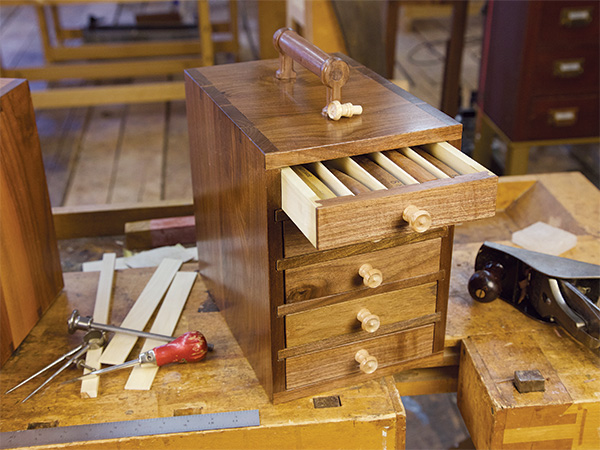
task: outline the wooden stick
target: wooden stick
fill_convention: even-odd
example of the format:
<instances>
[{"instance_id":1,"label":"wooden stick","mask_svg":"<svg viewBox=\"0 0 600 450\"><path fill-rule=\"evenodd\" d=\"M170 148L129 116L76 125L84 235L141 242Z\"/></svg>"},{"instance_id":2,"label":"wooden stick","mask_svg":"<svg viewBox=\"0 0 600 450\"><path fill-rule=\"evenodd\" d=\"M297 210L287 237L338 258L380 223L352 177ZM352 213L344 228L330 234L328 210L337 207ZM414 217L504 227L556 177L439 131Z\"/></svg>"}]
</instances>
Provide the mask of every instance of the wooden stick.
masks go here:
<instances>
[{"instance_id":1,"label":"wooden stick","mask_svg":"<svg viewBox=\"0 0 600 450\"><path fill-rule=\"evenodd\" d=\"M150 332L167 335L172 335L197 276L196 272L178 272L174 279L163 303L154 321ZM125 389L132 390L149 390L158 370L158 366L148 365L134 367L125 386ZM152 339L146 339L141 350L143 352L165 343Z\"/></svg>"},{"instance_id":2,"label":"wooden stick","mask_svg":"<svg viewBox=\"0 0 600 450\"><path fill-rule=\"evenodd\" d=\"M329 170L354 194L357 195L361 193L371 192L371 190L361 183L355 179L341 171L333 167L329 167Z\"/></svg>"},{"instance_id":3,"label":"wooden stick","mask_svg":"<svg viewBox=\"0 0 600 450\"><path fill-rule=\"evenodd\" d=\"M356 162L368 172L381 182L387 189L400 186L404 185L401 181L391 174L384 169L368 157L364 155L353 157Z\"/></svg>"},{"instance_id":4,"label":"wooden stick","mask_svg":"<svg viewBox=\"0 0 600 450\"><path fill-rule=\"evenodd\" d=\"M460 175L460 174L449 166L438 159L426 151L420 148L413 148L413 150L425 159L429 161L433 165L449 176L454 177Z\"/></svg>"},{"instance_id":5,"label":"wooden stick","mask_svg":"<svg viewBox=\"0 0 600 450\"><path fill-rule=\"evenodd\" d=\"M95 304L93 314L94 321L101 323L108 323L113 283L116 255L112 253L103 254L102 265L99 278ZM80 393L82 398L96 398L98 394L99 381L100 377L90 377L82 381L81 389ZM86 364L100 370L100 359L102 352L102 348L88 350L86 357ZM84 368L84 374L90 371Z\"/></svg>"},{"instance_id":6,"label":"wooden stick","mask_svg":"<svg viewBox=\"0 0 600 450\"><path fill-rule=\"evenodd\" d=\"M421 183L428 181L436 180L437 178L419 165L396 150L385 151L384 154L387 157Z\"/></svg>"},{"instance_id":7,"label":"wooden stick","mask_svg":"<svg viewBox=\"0 0 600 450\"><path fill-rule=\"evenodd\" d=\"M168 259L164 259L160 264L150 280L121 324L122 327L132 329L143 330L158 305L166 292L173 278L181 266L182 262L178 260ZM100 358L100 362L104 364L121 364L125 361L135 344L138 338L134 336L122 334L115 334Z\"/></svg>"}]
</instances>

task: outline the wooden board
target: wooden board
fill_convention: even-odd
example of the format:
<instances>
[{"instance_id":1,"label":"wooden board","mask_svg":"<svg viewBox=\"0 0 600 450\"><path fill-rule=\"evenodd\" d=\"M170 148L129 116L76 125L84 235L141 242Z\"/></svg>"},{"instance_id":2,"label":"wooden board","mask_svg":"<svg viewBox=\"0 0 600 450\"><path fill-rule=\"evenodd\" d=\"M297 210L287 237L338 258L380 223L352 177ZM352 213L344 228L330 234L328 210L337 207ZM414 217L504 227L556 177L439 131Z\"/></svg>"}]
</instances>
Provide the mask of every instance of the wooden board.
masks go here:
<instances>
[{"instance_id":1,"label":"wooden board","mask_svg":"<svg viewBox=\"0 0 600 450\"><path fill-rule=\"evenodd\" d=\"M194 283L197 277L197 273L193 272L178 272L175 276L150 330L150 332L169 336L173 333ZM134 367L125 386L125 389L132 390L149 390L158 371L158 367L151 365ZM164 345L164 342L154 339L146 339L142 346L142 352L150 350L157 346Z\"/></svg>"},{"instance_id":2,"label":"wooden board","mask_svg":"<svg viewBox=\"0 0 600 450\"><path fill-rule=\"evenodd\" d=\"M132 329L143 330L153 313L165 294L173 278L181 265L181 261L170 259L164 259L155 271L153 276L148 283L123 321L119 326ZM105 349L99 361L104 364L121 364L125 361L133 348L138 338L134 336L122 334L115 334Z\"/></svg>"},{"instance_id":3,"label":"wooden board","mask_svg":"<svg viewBox=\"0 0 600 450\"><path fill-rule=\"evenodd\" d=\"M261 425L253 428L167 434L119 440L111 439L88 443L74 442L52 448L140 448L199 448L260 449L296 446L308 449L336 449L377 448L404 449L405 413L392 379L378 379L361 384L359 388L338 388L318 396L316 404L330 402L331 407L316 407L313 396L274 406L264 391L220 313L215 312L203 281L197 279L174 333L178 335L191 330L200 330L216 348L205 360L194 365L183 364L161 368L151 391L123 391L128 374L126 370L106 375L101 394L94 402L94 408L84 408L76 384L58 386L74 374L65 373L43 393L35 396L25 404L18 404L24 393L19 390L3 397L0 431L25 430L30 424L61 426L143 419L255 409L259 409ZM90 273L67 273L65 291L26 340L20 352L0 372L0 390L4 392L33 370L46 364L77 344L82 335L69 335L64 331L65 311L91 309L97 282L97 275ZM152 275L152 269L133 269L115 272L115 294L112 316L116 323L121 321Z\"/></svg>"},{"instance_id":4,"label":"wooden board","mask_svg":"<svg viewBox=\"0 0 600 450\"><path fill-rule=\"evenodd\" d=\"M93 320L97 323L108 324L110 317L110 307L111 303L116 255L115 253L108 253L103 255L102 263L98 283L98 288L96 294L96 300L94 305ZM98 390L100 378L96 377L91 377L81 381L81 394L82 398L96 398L98 394ZM85 361L87 365L96 369L101 369L100 357L104 348L97 348L95 349L89 349L86 354ZM89 369L84 369L84 374L89 372Z\"/></svg>"},{"instance_id":5,"label":"wooden board","mask_svg":"<svg viewBox=\"0 0 600 450\"><path fill-rule=\"evenodd\" d=\"M25 80L0 79L0 126L2 130L0 140L0 202L2 209L0 216L0 279L1 327L0 365L4 363L25 337L62 289L63 285L62 273L39 141L28 85Z\"/></svg>"}]
</instances>

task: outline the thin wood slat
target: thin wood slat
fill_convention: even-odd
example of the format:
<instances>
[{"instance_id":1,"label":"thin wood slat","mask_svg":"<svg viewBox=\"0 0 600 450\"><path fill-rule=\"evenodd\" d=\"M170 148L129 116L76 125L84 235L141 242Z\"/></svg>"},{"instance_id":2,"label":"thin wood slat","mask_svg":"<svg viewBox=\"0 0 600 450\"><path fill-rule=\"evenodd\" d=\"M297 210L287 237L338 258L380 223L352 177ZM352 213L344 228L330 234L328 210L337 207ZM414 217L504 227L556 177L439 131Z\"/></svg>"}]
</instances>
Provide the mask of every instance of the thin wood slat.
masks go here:
<instances>
[{"instance_id":1,"label":"thin wood slat","mask_svg":"<svg viewBox=\"0 0 600 450\"><path fill-rule=\"evenodd\" d=\"M143 330L158 305L166 292L173 278L183 262L171 259L164 259L158 267L150 280L123 321L120 325L125 328ZM123 334L115 334L102 354L100 361L103 364L120 364L124 362L133 348L138 338L137 337Z\"/></svg>"},{"instance_id":2,"label":"thin wood slat","mask_svg":"<svg viewBox=\"0 0 600 450\"><path fill-rule=\"evenodd\" d=\"M102 323L108 323L110 316L110 310L112 294L116 254L113 253L103 254L102 265L100 271L98 285L94 307L94 311L92 316L95 322ZM97 398L100 379L99 377L90 377L81 381L81 398ZM96 369L100 369L100 359L103 349L97 348L88 350L85 361L87 365ZM84 369L84 374L89 372L89 369Z\"/></svg>"},{"instance_id":3,"label":"thin wood slat","mask_svg":"<svg viewBox=\"0 0 600 450\"><path fill-rule=\"evenodd\" d=\"M85 106L114 104L162 102L174 100L183 100L185 96L183 82L171 82L150 83L127 85L99 86L64 88L58 88L50 90L35 92L31 95L35 109L58 108L65 108Z\"/></svg>"},{"instance_id":4,"label":"thin wood slat","mask_svg":"<svg viewBox=\"0 0 600 450\"><path fill-rule=\"evenodd\" d=\"M171 285L152 325L150 332L166 335L172 335L197 276L197 272L178 272L175 276ZM159 367L151 365L134 367L125 386L126 390L149 390L158 371ZM141 350L143 352L164 344L164 342L153 339L146 339Z\"/></svg>"}]
</instances>

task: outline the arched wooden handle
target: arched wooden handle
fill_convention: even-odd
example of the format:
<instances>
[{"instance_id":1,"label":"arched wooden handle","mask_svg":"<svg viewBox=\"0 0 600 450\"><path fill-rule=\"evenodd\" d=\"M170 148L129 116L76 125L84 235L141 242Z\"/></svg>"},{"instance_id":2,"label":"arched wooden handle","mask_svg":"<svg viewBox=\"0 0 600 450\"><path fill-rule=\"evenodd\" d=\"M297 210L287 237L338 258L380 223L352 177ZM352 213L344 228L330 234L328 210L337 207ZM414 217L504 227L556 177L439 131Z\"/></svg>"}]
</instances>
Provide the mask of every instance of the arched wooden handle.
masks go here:
<instances>
[{"instance_id":1,"label":"arched wooden handle","mask_svg":"<svg viewBox=\"0 0 600 450\"><path fill-rule=\"evenodd\" d=\"M408 205L403 212L403 218L409 225L413 231L421 233L427 231L431 227L432 221L431 215L427 211L418 209L415 205Z\"/></svg>"},{"instance_id":2,"label":"arched wooden handle","mask_svg":"<svg viewBox=\"0 0 600 450\"><path fill-rule=\"evenodd\" d=\"M293 79L296 75L293 69L293 61L296 61L320 78L323 84L327 87L326 100L326 106L335 100L341 101L341 89L348 79L349 75L349 68L346 62L337 57L331 56L303 38L291 29L285 27L276 31L273 37L273 43L279 53L280 67L276 74L277 78L283 80Z\"/></svg>"},{"instance_id":3,"label":"arched wooden handle","mask_svg":"<svg viewBox=\"0 0 600 450\"><path fill-rule=\"evenodd\" d=\"M361 322L361 326L363 330L367 332L372 333L378 330L380 326L380 319L378 315L373 314L366 308L362 308L357 315L357 319Z\"/></svg>"},{"instance_id":4,"label":"arched wooden handle","mask_svg":"<svg viewBox=\"0 0 600 450\"><path fill-rule=\"evenodd\" d=\"M369 354L367 350L361 348L355 355L355 359L360 365L360 370L366 374L370 374L376 371L378 367L378 362L377 358Z\"/></svg>"},{"instance_id":5,"label":"arched wooden handle","mask_svg":"<svg viewBox=\"0 0 600 450\"><path fill-rule=\"evenodd\" d=\"M363 282L365 286L372 288L376 288L376 287L380 286L383 280L383 276L381 271L373 268L370 264L366 263L359 268L358 274L363 278Z\"/></svg>"}]
</instances>

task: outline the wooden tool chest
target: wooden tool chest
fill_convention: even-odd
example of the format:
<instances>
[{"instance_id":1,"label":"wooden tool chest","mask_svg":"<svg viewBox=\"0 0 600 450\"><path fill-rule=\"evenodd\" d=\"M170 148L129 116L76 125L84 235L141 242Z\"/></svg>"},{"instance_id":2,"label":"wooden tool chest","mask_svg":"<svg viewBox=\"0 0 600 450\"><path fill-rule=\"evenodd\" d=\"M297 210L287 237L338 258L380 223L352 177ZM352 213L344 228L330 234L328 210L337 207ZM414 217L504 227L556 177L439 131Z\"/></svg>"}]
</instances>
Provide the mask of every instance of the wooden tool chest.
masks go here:
<instances>
[{"instance_id":1,"label":"wooden tool chest","mask_svg":"<svg viewBox=\"0 0 600 450\"><path fill-rule=\"evenodd\" d=\"M309 68L296 64L296 76L281 80L275 75L281 64L275 59L187 70L186 89L197 236L201 272L209 290L268 394L276 403L411 367L427 366L440 361L443 348L454 223L493 216L495 209L497 177L459 151L462 128L458 123L343 55L331 57L285 30L283 51ZM363 106L363 114L334 121L322 115L322 108L341 95L345 101ZM332 64L340 66L348 81L341 88L336 75L328 79ZM291 61L282 56L280 73L288 71Z\"/></svg>"}]
</instances>

